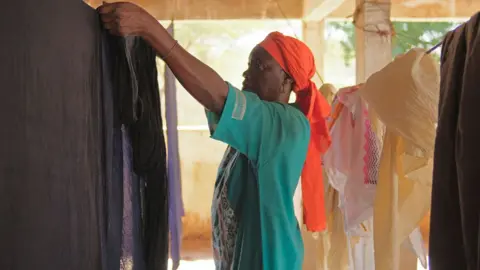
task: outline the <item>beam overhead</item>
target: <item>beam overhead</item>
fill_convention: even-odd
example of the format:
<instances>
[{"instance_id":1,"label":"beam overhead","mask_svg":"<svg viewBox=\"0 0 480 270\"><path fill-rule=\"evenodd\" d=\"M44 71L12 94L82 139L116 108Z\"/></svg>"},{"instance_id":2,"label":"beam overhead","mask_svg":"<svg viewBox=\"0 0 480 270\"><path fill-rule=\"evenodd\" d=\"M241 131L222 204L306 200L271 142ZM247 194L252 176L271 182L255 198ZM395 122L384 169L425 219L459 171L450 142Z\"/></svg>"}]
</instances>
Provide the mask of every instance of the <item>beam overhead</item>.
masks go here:
<instances>
[{"instance_id":1,"label":"beam overhead","mask_svg":"<svg viewBox=\"0 0 480 270\"><path fill-rule=\"evenodd\" d=\"M178 20L217 20L240 19L282 19L286 18L293 19L304 19L308 21L320 21L324 19L345 19L353 13L356 7L355 0L129 0L145 8L159 20L170 20L173 16ZM468 18L480 10L480 0L391 0L391 19L440 20L462 19ZM95 7L101 4L102 0L83 0ZM367 0L363 2L374 3L381 0Z\"/></svg>"},{"instance_id":2,"label":"beam overhead","mask_svg":"<svg viewBox=\"0 0 480 270\"><path fill-rule=\"evenodd\" d=\"M302 18L303 14L303 0L130 0L130 1L143 7L159 20L170 20L173 16L177 20L217 20L240 19L267 19ZM84 0L93 7L98 7L102 2L102 0ZM114 0L111 2L119 2L122 0Z\"/></svg>"},{"instance_id":3,"label":"beam overhead","mask_svg":"<svg viewBox=\"0 0 480 270\"><path fill-rule=\"evenodd\" d=\"M346 0L304 0L304 19L307 21L320 21L324 19L334 11L338 9Z\"/></svg>"},{"instance_id":4,"label":"beam overhead","mask_svg":"<svg viewBox=\"0 0 480 270\"><path fill-rule=\"evenodd\" d=\"M452 18L468 18L472 16L477 12L480 11L480 0L391 0L391 19L399 18L410 19L408 18L421 19L441 19L448 20ZM345 0L338 8L329 15L329 18L345 18L353 13L356 7L355 0ZM375 3L375 1L370 0L369 3Z\"/></svg>"}]
</instances>

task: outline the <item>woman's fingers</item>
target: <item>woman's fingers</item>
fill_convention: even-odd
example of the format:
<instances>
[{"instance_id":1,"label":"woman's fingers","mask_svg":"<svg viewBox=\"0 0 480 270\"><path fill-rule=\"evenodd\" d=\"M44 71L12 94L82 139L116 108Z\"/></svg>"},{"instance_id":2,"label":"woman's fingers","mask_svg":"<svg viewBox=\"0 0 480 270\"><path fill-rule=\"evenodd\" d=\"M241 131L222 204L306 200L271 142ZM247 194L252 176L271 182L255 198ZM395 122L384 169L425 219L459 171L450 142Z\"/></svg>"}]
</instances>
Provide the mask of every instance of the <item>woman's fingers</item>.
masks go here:
<instances>
[{"instance_id":1,"label":"woman's fingers","mask_svg":"<svg viewBox=\"0 0 480 270\"><path fill-rule=\"evenodd\" d=\"M116 35L120 35L120 29L119 25L117 21L113 20L114 21L108 21L110 22L103 23L105 29L109 31L112 34Z\"/></svg>"},{"instance_id":2,"label":"woman's fingers","mask_svg":"<svg viewBox=\"0 0 480 270\"><path fill-rule=\"evenodd\" d=\"M117 26L115 22L111 22L107 23L104 23L104 28L108 30L110 30L116 28Z\"/></svg>"},{"instance_id":3,"label":"woman's fingers","mask_svg":"<svg viewBox=\"0 0 480 270\"><path fill-rule=\"evenodd\" d=\"M97 9L100 14L106 14L115 12L116 8L118 4L116 3L107 3L103 2L105 3L103 4L99 7Z\"/></svg>"},{"instance_id":4,"label":"woman's fingers","mask_svg":"<svg viewBox=\"0 0 480 270\"><path fill-rule=\"evenodd\" d=\"M104 24L112 22L115 22L117 20L117 16L114 14L105 14L107 15L103 15L102 14L101 19Z\"/></svg>"},{"instance_id":5,"label":"woman's fingers","mask_svg":"<svg viewBox=\"0 0 480 270\"><path fill-rule=\"evenodd\" d=\"M118 35L118 16L116 12L116 8L115 3L109 4L111 3L107 3L103 2L105 3L97 9L100 14L101 20L103 25L105 29L109 31L111 34Z\"/></svg>"},{"instance_id":6,"label":"woman's fingers","mask_svg":"<svg viewBox=\"0 0 480 270\"><path fill-rule=\"evenodd\" d=\"M101 7L97 8L101 18L101 21L105 28L112 34L121 36L136 35L141 32L143 19L144 14L139 11L138 7L132 4L121 2L115 3L104 3Z\"/></svg>"},{"instance_id":7,"label":"woman's fingers","mask_svg":"<svg viewBox=\"0 0 480 270\"><path fill-rule=\"evenodd\" d=\"M118 21L116 20L110 20L112 21L104 22L103 23L104 28L110 33L110 34L120 36L125 36L129 34L129 29L124 27L121 27Z\"/></svg>"}]
</instances>

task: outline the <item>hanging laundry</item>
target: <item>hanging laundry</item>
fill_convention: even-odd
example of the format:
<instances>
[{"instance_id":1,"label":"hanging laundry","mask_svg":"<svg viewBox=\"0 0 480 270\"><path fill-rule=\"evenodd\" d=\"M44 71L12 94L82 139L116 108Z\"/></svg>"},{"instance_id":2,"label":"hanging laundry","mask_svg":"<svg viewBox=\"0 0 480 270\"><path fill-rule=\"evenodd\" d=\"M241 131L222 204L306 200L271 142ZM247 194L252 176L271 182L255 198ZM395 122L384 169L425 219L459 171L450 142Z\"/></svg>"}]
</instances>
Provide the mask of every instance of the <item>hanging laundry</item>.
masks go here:
<instances>
[{"instance_id":1,"label":"hanging laundry","mask_svg":"<svg viewBox=\"0 0 480 270\"><path fill-rule=\"evenodd\" d=\"M422 49L414 49L399 57L380 71L372 75L358 92L369 105L369 110L374 111L386 128L381 156L374 211L375 269L380 270L395 270L399 269L400 248L402 244L417 227L430 208L432 162L439 83L440 78L438 65L435 60Z\"/></svg>"},{"instance_id":2,"label":"hanging laundry","mask_svg":"<svg viewBox=\"0 0 480 270\"><path fill-rule=\"evenodd\" d=\"M120 266L120 270L142 270L146 269L145 260L142 243L143 243L142 228L143 228L142 215L142 197L141 195L145 185L145 182L133 172L132 163L132 151L128 134L125 126L122 126L122 137L123 175L123 208L122 251Z\"/></svg>"},{"instance_id":3,"label":"hanging laundry","mask_svg":"<svg viewBox=\"0 0 480 270\"><path fill-rule=\"evenodd\" d=\"M333 106L332 115L329 120L331 125L330 132L332 140L332 145L324 156L324 167L327 173L330 183L339 193L340 207L344 215L345 229L349 233L357 229L361 223L373 215L373 209L378 171L380 152L380 141L372 129L366 104L360 97L358 93L359 86L340 89L337 94Z\"/></svg>"},{"instance_id":4,"label":"hanging laundry","mask_svg":"<svg viewBox=\"0 0 480 270\"><path fill-rule=\"evenodd\" d=\"M344 229L344 218L341 209L338 207L339 203L339 193L330 184L326 189L325 201L328 225L328 230L326 233L326 242L328 243L323 245L327 247L323 249L319 255L319 265L324 265L328 269L348 270L348 258L349 254L347 241L349 241Z\"/></svg>"},{"instance_id":5,"label":"hanging laundry","mask_svg":"<svg viewBox=\"0 0 480 270\"><path fill-rule=\"evenodd\" d=\"M104 129L111 126L103 124L101 44L102 35L97 13L81 1L73 0L48 0L42 1L26 0L20 1L3 2L0 20L0 32L3 37L0 53L0 106L4 112L0 116L1 126L0 135L0 269L98 270L107 269L106 237L108 220L104 203L106 199L104 186L107 182L106 162L103 158L107 144ZM115 221L121 223L121 215Z\"/></svg>"},{"instance_id":6,"label":"hanging laundry","mask_svg":"<svg viewBox=\"0 0 480 270\"><path fill-rule=\"evenodd\" d=\"M0 269L98 270L121 269L122 254L128 254L134 270L143 270L142 263L145 259L143 240L156 237L153 233L139 231L145 227L143 216L147 223L153 223L152 215L139 215L143 187L134 188L136 182L132 182L132 196L124 196L124 183L128 183L124 173L122 122L120 112L123 108L118 95L122 91L113 85L113 77L120 68L126 78L130 73L126 65L113 65L114 57L126 55L126 47L101 29L97 12L80 0L46 0L41 2L25 0L3 3L4 11L0 17L0 32L4 38L0 55L1 107L9 113L0 115L0 119L5 126L0 133ZM133 58L142 69L138 69L139 92L143 102L143 114L137 120L157 128L151 121L160 122L159 106L145 98L144 92L157 93L155 55L147 45L137 44L132 51ZM149 181L148 193L157 197L155 207L161 213L153 218L160 223L167 219L161 199L166 197L166 189L151 190L153 181ZM156 269L166 269L168 250L155 238L152 260L161 261ZM140 129L132 143L138 147L138 141L152 144L150 137L145 138ZM122 222L124 215L132 214L132 230ZM165 145L158 135L154 145L156 150ZM160 232L166 247L168 233ZM161 162L151 162L157 164L160 171L166 168ZM134 124L130 123L129 132L136 134ZM139 243L130 245L133 249L125 250L125 243ZM160 151L155 156L161 160L165 153ZM130 213L127 205L135 206ZM159 176L156 182L163 183Z\"/></svg>"},{"instance_id":7,"label":"hanging laundry","mask_svg":"<svg viewBox=\"0 0 480 270\"><path fill-rule=\"evenodd\" d=\"M424 246L426 247L427 251L429 250L429 246L430 230L430 212L428 212L422 220L419 225L419 228L422 235L422 238L424 242ZM433 188L433 183L432 185L432 190Z\"/></svg>"},{"instance_id":8,"label":"hanging laundry","mask_svg":"<svg viewBox=\"0 0 480 270\"><path fill-rule=\"evenodd\" d=\"M427 259L427 248L424 242L424 237L421 232L420 228L415 228L413 232L409 235L409 241L405 241L403 242L404 246L409 249L411 253L415 254L423 268L427 269L428 268ZM418 264L415 264L415 268L416 266ZM400 269L404 269L402 268L400 267Z\"/></svg>"},{"instance_id":9,"label":"hanging laundry","mask_svg":"<svg viewBox=\"0 0 480 270\"><path fill-rule=\"evenodd\" d=\"M120 263L120 270L166 269L168 264L168 215L165 141L163 137L160 102L158 89L156 63L156 55L152 48L139 38L133 37L122 38L109 35L105 30L104 35L103 71L103 81L104 89L115 89L112 99L114 103L115 113L113 130L114 142L114 158L120 158L123 177L113 178L108 182L111 186L107 185L108 209L109 220L107 234L107 247L110 264L108 269L119 269L114 265ZM117 258L121 253L121 260Z\"/></svg>"},{"instance_id":10,"label":"hanging laundry","mask_svg":"<svg viewBox=\"0 0 480 270\"><path fill-rule=\"evenodd\" d=\"M129 37L123 38L110 36L112 61L111 65L115 68L113 75L115 87L119 94L118 101L120 105L120 121L126 127L132 151L132 165L133 171L146 185L140 189L142 215L143 247L146 269L150 270L167 269L168 265L169 224L168 220L168 185L166 161L166 148L163 131L158 81L156 65L156 52L143 39L136 37Z\"/></svg>"},{"instance_id":11,"label":"hanging laundry","mask_svg":"<svg viewBox=\"0 0 480 270\"><path fill-rule=\"evenodd\" d=\"M324 83L319 89L320 93L324 96L328 103L328 104L332 104L335 94L337 91L337 90L332 84Z\"/></svg>"},{"instance_id":12,"label":"hanging laundry","mask_svg":"<svg viewBox=\"0 0 480 270\"><path fill-rule=\"evenodd\" d=\"M432 155L435 136L435 126L437 119L437 115L439 88L439 67L436 60L422 49L414 49L398 57L383 69L370 77L365 84L359 91L362 97L368 104L370 109L374 111L382 122L398 135L406 139L412 145L425 151L427 155Z\"/></svg>"},{"instance_id":13,"label":"hanging laundry","mask_svg":"<svg viewBox=\"0 0 480 270\"><path fill-rule=\"evenodd\" d=\"M430 242L429 246L430 256L430 270L448 270L452 269L477 270L480 266L480 248L479 244L480 232L479 204L480 176L479 162L480 158L480 130L478 122L480 94L479 88L480 40L479 30L480 22L480 13L477 13L467 22L454 31L447 34L442 46L440 97L438 126L435 147L432 199Z\"/></svg>"},{"instance_id":14,"label":"hanging laundry","mask_svg":"<svg viewBox=\"0 0 480 270\"><path fill-rule=\"evenodd\" d=\"M180 255L182 235L182 218L184 215L184 210L182 198L179 149L178 134L177 103L177 98L176 79L169 67L165 64L165 111L167 128L168 154L168 193L169 215L170 249L173 265L171 270L175 270L179 267L180 261ZM167 29L172 36L174 36L174 24L173 21Z\"/></svg>"},{"instance_id":15,"label":"hanging laundry","mask_svg":"<svg viewBox=\"0 0 480 270\"><path fill-rule=\"evenodd\" d=\"M423 217L428 210L430 205L432 159L423 157L415 157L408 154L406 144L402 138L387 130L385 137L381 160L379 180L377 187L377 194L375 199L374 220L375 264L377 270L389 269L393 270L398 269L399 265L400 248L402 244L416 228Z\"/></svg>"},{"instance_id":16,"label":"hanging laundry","mask_svg":"<svg viewBox=\"0 0 480 270\"><path fill-rule=\"evenodd\" d=\"M130 264L137 261L138 257L134 258L133 253L140 249L138 245L134 245L133 225L132 200L132 194L125 191L130 189L130 179L127 173L129 171L124 161L126 152L123 146L124 139L120 121L120 105L118 102L118 96L119 92L114 91L112 75L116 67L112 64L111 46L116 42L111 43L110 35L103 31L101 37L101 75L102 97L101 101L102 107L102 120L104 144L103 155L104 159L105 175L103 182L103 199L104 205L100 206L105 211L106 223L99 227L104 227L105 233L102 240L106 246L106 253L103 259L105 264L106 269L118 269L123 270L124 263ZM144 255L140 255L140 260ZM126 51L122 51L124 55Z\"/></svg>"}]
</instances>

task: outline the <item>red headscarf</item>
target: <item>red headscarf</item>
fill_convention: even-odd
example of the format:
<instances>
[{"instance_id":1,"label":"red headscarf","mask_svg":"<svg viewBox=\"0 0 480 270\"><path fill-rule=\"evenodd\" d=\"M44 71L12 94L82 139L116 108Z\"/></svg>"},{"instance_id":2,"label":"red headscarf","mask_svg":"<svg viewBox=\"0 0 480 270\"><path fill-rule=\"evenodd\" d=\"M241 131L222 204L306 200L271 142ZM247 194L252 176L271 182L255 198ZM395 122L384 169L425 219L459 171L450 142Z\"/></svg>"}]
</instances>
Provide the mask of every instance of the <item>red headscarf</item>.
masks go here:
<instances>
[{"instance_id":1,"label":"red headscarf","mask_svg":"<svg viewBox=\"0 0 480 270\"><path fill-rule=\"evenodd\" d=\"M283 69L295 82L296 102L307 118L310 124L311 132L311 136L306 159L301 177L304 215L304 222L309 231L322 231L326 229L326 218L324 196L324 187L321 157L326 151L330 145L331 141L327 125L326 119L330 112L330 106L311 79L315 75L316 69L313 54L306 44L295 38L286 36L278 32L272 32L259 45L265 49L280 65Z\"/></svg>"}]
</instances>

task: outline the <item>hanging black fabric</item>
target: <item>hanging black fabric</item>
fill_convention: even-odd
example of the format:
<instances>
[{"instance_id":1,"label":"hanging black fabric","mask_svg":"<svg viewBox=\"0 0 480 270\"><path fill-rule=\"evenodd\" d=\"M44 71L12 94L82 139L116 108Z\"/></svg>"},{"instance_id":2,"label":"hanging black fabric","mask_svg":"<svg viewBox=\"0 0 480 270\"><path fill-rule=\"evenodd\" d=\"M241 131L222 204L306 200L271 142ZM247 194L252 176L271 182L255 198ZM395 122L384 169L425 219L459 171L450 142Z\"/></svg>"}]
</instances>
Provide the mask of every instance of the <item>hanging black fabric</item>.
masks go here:
<instances>
[{"instance_id":1,"label":"hanging black fabric","mask_svg":"<svg viewBox=\"0 0 480 270\"><path fill-rule=\"evenodd\" d=\"M15 270L39 269L60 270L120 270L121 256L130 256L135 270L166 270L168 254L168 221L165 155L156 77L155 54L143 41L137 41L132 53L137 67L139 97L142 101L141 114L130 122L125 119L125 95L129 94L117 88L113 80L119 66L114 64L117 55L126 55L125 47L119 47L118 38L111 37L102 31L96 11L77 0L45 0L40 3L30 0L4 2L0 22L0 32L3 36L0 54L0 105L4 113L0 114L1 127L0 132L0 269ZM122 158L129 155L123 150L124 142L132 144L136 176L129 183L125 176L130 174ZM133 237L129 250L125 252L126 233ZM128 221L131 225L126 227L124 205L130 205ZM124 197L124 183L129 184L132 197ZM128 127L122 133L122 124ZM141 178L147 182L146 187Z\"/></svg>"},{"instance_id":2,"label":"hanging black fabric","mask_svg":"<svg viewBox=\"0 0 480 270\"><path fill-rule=\"evenodd\" d=\"M102 65L101 73L102 91L102 105L103 119L102 117L104 151L103 156L105 176L103 180L103 192L98 200L105 204L98 206L104 211L101 220L106 223L101 225L102 232L105 237L101 240L104 245L104 267L109 270L120 269L120 259L122 255L122 242L124 234L123 222L124 198L124 179L128 173L125 169L123 158L124 155L122 125L120 119L120 108L118 94L114 89L112 82L112 75L114 68L112 65L110 51L109 47L111 43L110 38L106 32L102 32L100 59Z\"/></svg>"},{"instance_id":3,"label":"hanging black fabric","mask_svg":"<svg viewBox=\"0 0 480 270\"><path fill-rule=\"evenodd\" d=\"M146 183L143 198L144 206L143 210L144 242L147 270L166 269L168 260L168 186L166 170L166 150L162 124L155 51L141 38L129 38L131 39L117 38L113 41L112 54L116 57L112 64L115 68L115 89L120 92L121 116L122 123L127 125L133 153L133 167L135 174L142 178Z\"/></svg>"},{"instance_id":4,"label":"hanging black fabric","mask_svg":"<svg viewBox=\"0 0 480 270\"><path fill-rule=\"evenodd\" d=\"M478 196L480 189L480 172L479 168L480 156L480 126L477 119L479 109L480 93L479 89L480 55L480 17L478 13L466 23L447 35L442 46L439 118L435 148L432 196L432 201L429 252L430 270L480 270L480 201Z\"/></svg>"},{"instance_id":5,"label":"hanging black fabric","mask_svg":"<svg viewBox=\"0 0 480 270\"><path fill-rule=\"evenodd\" d=\"M29 0L3 2L0 20L0 33L2 37L0 56L0 105L2 109L0 135L0 269L11 270L49 269L56 270L88 270L106 269L102 264L105 253L103 240L106 223L102 206L105 173L103 167L103 141L101 69L100 55L101 33L97 14L79 0L46 0L41 2Z\"/></svg>"}]
</instances>

